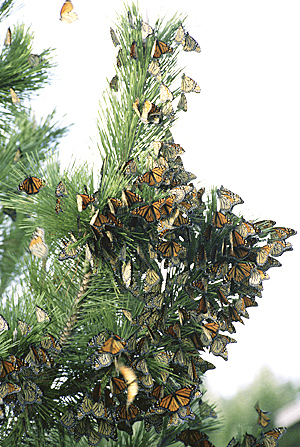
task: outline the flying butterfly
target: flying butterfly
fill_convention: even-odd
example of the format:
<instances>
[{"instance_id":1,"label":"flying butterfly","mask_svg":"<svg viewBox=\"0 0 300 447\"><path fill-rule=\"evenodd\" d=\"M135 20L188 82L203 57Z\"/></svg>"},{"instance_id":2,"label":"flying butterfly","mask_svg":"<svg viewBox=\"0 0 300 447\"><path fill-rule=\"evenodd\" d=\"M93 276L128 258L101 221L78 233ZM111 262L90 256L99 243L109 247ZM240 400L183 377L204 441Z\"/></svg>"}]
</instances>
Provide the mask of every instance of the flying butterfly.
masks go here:
<instances>
[{"instance_id":1,"label":"flying butterfly","mask_svg":"<svg viewBox=\"0 0 300 447\"><path fill-rule=\"evenodd\" d=\"M130 58L133 59L137 60L138 59L137 46L137 42L134 40L132 43L130 51Z\"/></svg>"},{"instance_id":2,"label":"flying butterfly","mask_svg":"<svg viewBox=\"0 0 300 447\"><path fill-rule=\"evenodd\" d=\"M72 245L77 242L77 240L72 232L70 234L70 240L67 242L63 240L62 241L62 242L64 246L61 251L58 258L61 262L67 259L74 259L80 254L80 250Z\"/></svg>"},{"instance_id":3,"label":"flying butterfly","mask_svg":"<svg viewBox=\"0 0 300 447\"><path fill-rule=\"evenodd\" d=\"M187 52L194 51L195 51L198 53L202 52L201 51L201 49L199 45L195 39L188 34L190 33L187 33L186 32L185 37L183 44L183 50Z\"/></svg>"},{"instance_id":4,"label":"flying butterfly","mask_svg":"<svg viewBox=\"0 0 300 447\"><path fill-rule=\"evenodd\" d=\"M73 10L73 5L71 1L72 0L66 0L63 5L60 12L60 20L68 24L75 22L77 19L78 21L78 16Z\"/></svg>"},{"instance_id":5,"label":"flying butterfly","mask_svg":"<svg viewBox=\"0 0 300 447\"><path fill-rule=\"evenodd\" d=\"M192 92L200 93L201 91L201 90L198 84L191 78L184 74L182 75L181 86L181 91L185 93Z\"/></svg>"},{"instance_id":6,"label":"flying butterfly","mask_svg":"<svg viewBox=\"0 0 300 447\"><path fill-rule=\"evenodd\" d=\"M179 100L179 101L177 105L177 109L180 110L182 110L186 112L187 110L187 102L186 95L183 93L182 92Z\"/></svg>"},{"instance_id":7,"label":"flying butterfly","mask_svg":"<svg viewBox=\"0 0 300 447\"><path fill-rule=\"evenodd\" d=\"M174 52L173 51L173 49L163 41L156 40L154 43L151 53L151 57L155 58L159 58L162 54L166 54Z\"/></svg>"},{"instance_id":8,"label":"flying butterfly","mask_svg":"<svg viewBox=\"0 0 300 447\"><path fill-rule=\"evenodd\" d=\"M44 322L50 322L51 320L48 313L40 307L36 305L36 314L37 320L39 323Z\"/></svg>"},{"instance_id":9,"label":"flying butterfly","mask_svg":"<svg viewBox=\"0 0 300 447\"><path fill-rule=\"evenodd\" d=\"M112 30L114 29L110 27L110 33L112 41L115 47L118 47L116 46L120 45L119 39L118 38L114 30Z\"/></svg>"},{"instance_id":10,"label":"flying butterfly","mask_svg":"<svg viewBox=\"0 0 300 447\"><path fill-rule=\"evenodd\" d=\"M40 190L42 188L45 186L46 182L40 178L29 176L24 181L19 184L18 188L20 191L24 191L29 195L33 194L37 194Z\"/></svg>"},{"instance_id":11,"label":"flying butterfly","mask_svg":"<svg viewBox=\"0 0 300 447\"><path fill-rule=\"evenodd\" d=\"M271 420L270 419L267 415L271 413L270 412L266 412L261 410L258 401L255 405L255 409L259 416L258 417L257 423L263 427L264 428L269 424Z\"/></svg>"},{"instance_id":12,"label":"flying butterfly","mask_svg":"<svg viewBox=\"0 0 300 447\"><path fill-rule=\"evenodd\" d=\"M12 103L16 105L16 104L20 103L20 100L14 89L10 87L10 92L12 100Z\"/></svg>"},{"instance_id":13,"label":"flying butterfly","mask_svg":"<svg viewBox=\"0 0 300 447\"><path fill-rule=\"evenodd\" d=\"M34 254L33 255L42 259L46 258L48 254L48 247L45 242L45 232L43 228L37 227L33 234L33 235L28 248L30 253Z\"/></svg>"},{"instance_id":14,"label":"flying butterfly","mask_svg":"<svg viewBox=\"0 0 300 447\"><path fill-rule=\"evenodd\" d=\"M186 406L190 404L194 393L194 388L190 387L185 387L178 390L174 393L168 395L160 399L157 404L157 407L161 408L165 408L167 410L172 413L177 412L180 407Z\"/></svg>"},{"instance_id":15,"label":"flying butterfly","mask_svg":"<svg viewBox=\"0 0 300 447\"><path fill-rule=\"evenodd\" d=\"M5 38L4 43L5 46L10 46L11 44L11 35L12 35L10 27L8 27Z\"/></svg>"},{"instance_id":16,"label":"flying butterfly","mask_svg":"<svg viewBox=\"0 0 300 447\"><path fill-rule=\"evenodd\" d=\"M220 201L220 211L223 212L231 211L233 207L234 206L238 204L243 204L244 202L242 198L240 196L221 186L220 189L217 189L217 195Z\"/></svg>"},{"instance_id":17,"label":"flying butterfly","mask_svg":"<svg viewBox=\"0 0 300 447\"><path fill-rule=\"evenodd\" d=\"M1 315L0 316L0 331L9 330L9 325L5 318Z\"/></svg>"},{"instance_id":18,"label":"flying butterfly","mask_svg":"<svg viewBox=\"0 0 300 447\"><path fill-rule=\"evenodd\" d=\"M110 88L116 92L118 91L118 82L119 80L118 75L115 75L111 80L109 84Z\"/></svg>"},{"instance_id":19,"label":"flying butterfly","mask_svg":"<svg viewBox=\"0 0 300 447\"><path fill-rule=\"evenodd\" d=\"M138 392L138 388L137 379L136 375L132 368L126 366L119 362L117 366L119 370L123 376L126 382L128 388L127 391L127 397L126 406L127 410L130 405L131 405L134 400L134 399Z\"/></svg>"},{"instance_id":20,"label":"flying butterfly","mask_svg":"<svg viewBox=\"0 0 300 447\"><path fill-rule=\"evenodd\" d=\"M153 34L154 30L153 29L150 25L143 21L142 21L141 25L142 39L144 42L148 36Z\"/></svg>"}]
</instances>

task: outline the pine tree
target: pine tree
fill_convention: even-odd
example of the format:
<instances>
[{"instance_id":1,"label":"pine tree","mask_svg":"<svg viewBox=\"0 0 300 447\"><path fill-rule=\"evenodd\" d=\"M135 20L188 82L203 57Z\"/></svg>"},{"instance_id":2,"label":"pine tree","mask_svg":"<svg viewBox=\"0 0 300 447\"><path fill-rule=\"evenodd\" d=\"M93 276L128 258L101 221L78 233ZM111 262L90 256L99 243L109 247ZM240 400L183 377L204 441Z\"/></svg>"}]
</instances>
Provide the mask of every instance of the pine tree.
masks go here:
<instances>
[{"instance_id":1,"label":"pine tree","mask_svg":"<svg viewBox=\"0 0 300 447\"><path fill-rule=\"evenodd\" d=\"M186 94L200 93L200 85L176 67L178 51L200 51L199 45L184 28L184 17L175 16L166 22L160 20L152 27L142 21L137 7L133 5L120 17L117 29L110 32L116 51L116 74L103 94L99 125L103 163L96 180L87 167L72 167L61 174L53 157L26 156L29 164L15 163L5 191L4 205L17 210L17 227L31 237L21 276L1 309L2 318L0 388L2 418L1 445L61 446L114 445L143 446L147 444L161 446L212 446L206 433L217 426L214 408L205 401L201 376L215 366L200 356L206 351L228 360L227 344L233 343L234 324L248 318L247 307L257 306L256 297L260 296L269 267L281 265L275 258L293 247L285 239L294 234L294 230L275 227L273 221L250 222L233 212L233 207L244 202L240 197L222 186L205 195L204 188L196 188L194 174L185 171L181 157L185 150L173 140L171 131L174 123L187 106ZM24 177L25 167L36 180L29 179L16 195L16 189ZM181 76L181 88L172 87Z\"/></svg>"}]
</instances>

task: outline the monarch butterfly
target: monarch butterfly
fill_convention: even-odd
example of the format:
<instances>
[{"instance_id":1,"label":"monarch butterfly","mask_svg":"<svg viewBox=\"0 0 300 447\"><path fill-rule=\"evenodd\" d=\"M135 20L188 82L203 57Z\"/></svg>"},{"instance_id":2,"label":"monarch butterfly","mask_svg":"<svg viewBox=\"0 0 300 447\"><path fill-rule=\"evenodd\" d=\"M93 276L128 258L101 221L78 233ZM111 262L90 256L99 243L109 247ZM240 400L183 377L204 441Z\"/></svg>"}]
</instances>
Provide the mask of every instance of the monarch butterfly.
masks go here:
<instances>
[{"instance_id":1,"label":"monarch butterfly","mask_svg":"<svg viewBox=\"0 0 300 447\"><path fill-rule=\"evenodd\" d=\"M134 399L138 392L138 389L137 378L133 370L129 367L122 364L123 363L118 363L117 366L124 378L128 387L127 391L127 395L126 408L127 410L134 400Z\"/></svg>"},{"instance_id":2,"label":"monarch butterfly","mask_svg":"<svg viewBox=\"0 0 300 447\"><path fill-rule=\"evenodd\" d=\"M84 416L89 414L92 412L92 408L94 403L91 398L87 395L85 395L82 402L81 403L78 410L77 411L77 417L78 419L82 419Z\"/></svg>"},{"instance_id":3,"label":"monarch butterfly","mask_svg":"<svg viewBox=\"0 0 300 447\"><path fill-rule=\"evenodd\" d=\"M42 259L46 258L48 254L48 247L45 242L45 237L44 239L45 232L43 228L38 227L34 232L31 240L29 244L29 252L33 254L33 255Z\"/></svg>"},{"instance_id":4,"label":"monarch butterfly","mask_svg":"<svg viewBox=\"0 0 300 447\"><path fill-rule=\"evenodd\" d=\"M114 29L110 27L110 33L112 41L115 47L118 47L116 46L120 45L120 43L116 34L114 30L112 30Z\"/></svg>"},{"instance_id":5,"label":"monarch butterfly","mask_svg":"<svg viewBox=\"0 0 300 447\"><path fill-rule=\"evenodd\" d=\"M67 242L66 243L63 239L62 242L64 246L64 247L60 253L58 258L61 262L67 259L74 259L80 254L80 250L72 245L77 242L77 240L72 232L70 233L70 237L71 239Z\"/></svg>"},{"instance_id":6,"label":"monarch butterfly","mask_svg":"<svg viewBox=\"0 0 300 447\"><path fill-rule=\"evenodd\" d=\"M156 78L157 81L160 82L162 78L162 76L159 62L155 59L151 61L148 67L148 71L152 76Z\"/></svg>"},{"instance_id":7,"label":"monarch butterfly","mask_svg":"<svg viewBox=\"0 0 300 447\"><path fill-rule=\"evenodd\" d=\"M20 103L20 100L18 96L14 90L14 89L10 87L10 92L12 100L13 105L14 104L16 104Z\"/></svg>"},{"instance_id":8,"label":"monarch butterfly","mask_svg":"<svg viewBox=\"0 0 300 447\"><path fill-rule=\"evenodd\" d=\"M268 414L270 414L270 412L266 412L261 410L259 406L259 405L258 401L255 405L255 409L259 416L258 417L257 423L263 427L264 428L269 424L271 420L270 419L267 415Z\"/></svg>"},{"instance_id":9,"label":"monarch butterfly","mask_svg":"<svg viewBox=\"0 0 300 447\"><path fill-rule=\"evenodd\" d=\"M282 240L294 235L298 233L294 230L290 228L282 227L274 227L270 232L270 239L273 240Z\"/></svg>"},{"instance_id":10,"label":"monarch butterfly","mask_svg":"<svg viewBox=\"0 0 300 447\"><path fill-rule=\"evenodd\" d=\"M172 413L176 412L180 407L189 405L191 402L194 392L194 388L189 387L185 387L178 390L174 393L168 395L160 399L158 403L157 402L157 406L161 408L165 408L167 410Z\"/></svg>"},{"instance_id":11,"label":"monarch butterfly","mask_svg":"<svg viewBox=\"0 0 300 447\"><path fill-rule=\"evenodd\" d=\"M89 204L95 201L95 198L90 195L86 194L76 194L77 203L78 211L81 212L87 208Z\"/></svg>"},{"instance_id":12,"label":"monarch butterfly","mask_svg":"<svg viewBox=\"0 0 300 447\"><path fill-rule=\"evenodd\" d=\"M185 93L192 92L200 93L201 91L201 90L198 84L191 78L184 74L182 75L181 86L181 91Z\"/></svg>"},{"instance_id":13,"label":"monarch butterfly","mask_svg":"<svg viewBox=\"0 0 300 447\"><path fill-rule=\"evenodd\" d=\"M231 251L230 253L233 257L241 259L245 258L249 253L249 248L245 247L245 243L243 238L242 237L237 231L233 230L229 235L229 237L231 245Z\"/></svg>"},{"instance_id":14,"label":"monarch butterfly","mask_svg":"<svg viewBox=\"0 0 300 447\"><path fill-rule=\"evenodd\" d=\"M15 366L12 362L1 359L0 360L0 380L4 379L7 375L19 369L19 368Z\"/></svg>"},{"instance_id":15,"label":"monarch butterfly","mask_svg":"<svg viewBox=\"0 0 300 447\"><path fill-rule=\"evenodd\" d=\"M39 387L33 382L29 380L27 380L23 382L22 387L22 391L18 397L18 400L21 406L24 406L30 404L37 403L41 403L42 401L41 397L43 394Z\"/></svg>"},{"instance_id":16,"label":"monarch butterfly","mask_svg":"<svg viewBox=\"0 0 300 447\"><path fill-rule=\"evenodd\" d=\"M172 103L170 100L167 100L161 107L161 111L163 115L169 117L174 114L174 111Z\"/></svg>"},{"instance_id":17,"label":"monarch butterfly","mask_svg":"<svg viewBox=\"0 0 300 447\"><path fill-rule=\"evenodd\" d=\"M122 338L115 334L112 335L112 336L101 345L100 350L101 352L105 352L109 353L113 355L116 355L120 353L125 350L126 345L126 341L122 339Z\"/></svg>"},{"instance_id":18,"label":"monarch butterfly","mask_svg":"<svg viewBox=\"0 0 300 447\"><path fill-rule=\"evenodd\" d=\"M36 177L34 177L28 176L24 181L19 184L18 188L20 191L24 191L29 195L38 193L42 187L44 187L46 183L45 181Z\"/></svg>"},{"instance_id":19,"label":"monarch butterfly","mask_svg":"<svg viewBox=\"0 0 300 447\"><path fill-rule=\"evenodd\" d=\"M5 46L10 46L11 44L11 35L12 35L10 27L8 27L5 38L4 43Z\"/></svg>"},{"instance_id":20,"label":"monarch butterfly","mask_svg":"<svg viewBox=\"0 0 300 447\"><path fill-rule=\"evenodd\" d=\"M72 408L70 408L66 410L66 411L62 416L60 419L61 424L70 431L75 425L77 421L77 419L74 412Z\"/></svg>"},{"instance_id":21,"label":"monarch butterfly","mask_svg":"<svg viewBox=\"0 0 300 447\"><path fill-rule=\"evenodd\" d=\"M65 23L69 24L74 22L78 19L78 15L73 11L73 6L71 0L66 0L61 9L60 14L60 20L64 22Z\"/></svg>"},{"instance_id":22,"label":"monarch butterfly","mask_svg":"<svg viewBox=\"0 0 300 447\"><path fill-rule=\"evenodd\" d=\"M256 253L256 262L258 266L264 266L267 261L267 260L274 245L273 243L269 244L268 244L258 249Z\"/></svg>"},{"instance_id":23,"label":"monarch butterfly","mask_svg":"<svg viewBox=\"0 0 300 447\"><path fill-rule=\"evenodd\" d=\"M186 33L183 45L183 50L187 52L194 51L195 51L198 53L202 52L201 51L201 49L199 45L195 39L188 34L190 33Z\"/></svg>"},{"instance_id":24,"label":"monarch butterfly","mask_svg":"<svg viewBox=\"0 0 300 447\"><path fill-rule=\"evenodd\" d=\"M183 442L185 446L198 447L200 441L203 440L207 440L208 436L204 433L199 431L200 430L193 430L188 428L188 429L182 431L176 435L176 439L177 439Z\"/></svg>"},{"instance_id":25,"label":"monarch butterfly","mask_svg":"<svg viewBox=\"0 0 300 447\"><path fill-rule=\"evenodd\" d=\"M177 105L177 109L180 110L182 110L186 112L187 110L187 101L186 97L184 93L181 93L181 95L179 101Z\"/></svg>"},{"instance_id":26,"label":"monarch butterfly","mask_svg":"<svg viewBox=\"0 0 300 447\"><path fill-rule=\"evenodd\" d=\"M165 258L170 258L178 256L178 253L181 251L182 247L181 245L176 242L172 240L173 241L169 241L163 242L161 243L156 246L156 251L157 251Z\"/></svg>"},{"instance_id":27,"label":"monarch butterfly","mask_svg":"<svg viewBox=\"0 0 300 447\"><path fill-rule=\"evenodd\" d=\"M118 75L115 75L111 80L109 84L110 88L116 92L118 91L118 82L119 80Z\"/></svg>"},{"instance_id":28,"label":"monarch butterfly","mask_svg":"<svg viewBox=\"0 0 300 447\"><path fill-rule=\"evenodd\" d=\"M122 66L123 62L123 52L122 48L120 48L117 55L116 62L118 68L120 68Z\"/></svg>"},{"instance_id":29,"label":"monarch butterfly","mask_svg":"<svg viewBox=\"0 0 300 447\"><path fill-rule=\"evenodd\" d=\"M36 312L37 320L39 323L44 322L50 322L51 320L48 313L40 307L36 305Z\"/></svg>"},{"instance_id":30,"label":"monarch butterfly","mask_svg":"<svg viewBox=\"0 0 300 447\"><path fill-rule=\"evenodd\" d=\"M113 356L109 353L100 352L99 348L98 351L94 354L93 354L85 360L87 364L91 364L93 368L97 371L108 366L110 366L113 361Z\"/></svg>"},{"instance_id":31,"label":"monarch butterfly","mask_svg":"<svg viewBox=\"0 0 300 447\"><path fill-rule=\"evenodd\" d=\"M137 174L137 165L134 159L135 158L132 158L125 163L123 168L122 169L122 173L123 171L125 175L133 175Z\"/></svg>"},{"instance_id":32,"label":"monarch butterfly","mask_svg":"<svg viewBox=\"0 0 300 447\"><path fill-rule=\"evenodd\" d=\"M120 405L117 407L115 415L116 421L123 421L130 422L130 423L135 420L140 416L141 412L141 410L136 406L131 404L127 408L127 404L122 404L124 405Z\"/></svg>"},{"instance_id":33,"label":"monarch butterfly","mask_svg":"<svg viewBox=\"0 0 300 447\"><path fill-rule=\"evenodd\" d=\"M137 48L137 44L135 40L132 43L130 51L130 55L131 59L133 59L137 60L138 58Z\"/></svg>"},{"instance_id":34,"label":"monarch butterfly","mask_svg":"<svg viewBox=\"0 0 300 447\"><path fill-rule=\"evenodd\" d=\"M265 273L261 270L254 268L253 267L249 280L249 285L253 287L259 287L262 281L265 280L269 279L269 275Z\"/></svg>"},{"instance_id":35,"label":"monarch butterfly","mask_svg":"<svg viewBox=\"0 0 300 447\"><path fill-rule=\"evenodd\" d=\"M44 61L40 55L36 54L30 54L28 58L27 59L28 63L32 66L35 67L37 66Z\"/></svg>"},{"instance_id":36,"label":"monarch butterfly","mask_svg":"<svg viewBox=\"0 0 300 447\"><path fill-rule=\"evenodd\" d=\"M19 319L16 321L18 322L18 326L23 337L29 334L32 330L32 326L29 326L26 322Z\"/></svg>"},{"instance_id":37,"label":"monarch butterfly","mask_svg":"<svg viewBox=\"0 0 300 447\"><path fill-rule=\"evenodd\" d=\"M65 211L62 209L64 208L62 200L59 198L56 199L55 212L58 214Z\"/></svg>"},{"instance_id":38,"label":"monarch butterfly","mask_svg":"<svg viewBox=\"0 0 300 447\"><path fill-rule=\"evenodd\" d=\"M164 202L166 200L164 199L159 199L159 200L152 203L152 204L139 207L138 207L131 211L131 214L142 218L146 220L147 223L152 223L159 220L161 217L160 208Z\"/></svg>"},{"instance_id":39,"label":"monarch butterfly","mask_svg":"<svg viewBox=\"0 0 300 447\"><path fill-rule=\"evenodd\" d=\"M117 441L118 439L117 431L114 423L108 421L102 418L98 421L98 433L107 440L110 438L114 441Z\"/></svg>"},{"instance_id":40,"label":"monarch butterfly","mask_svg":"<svg viewBox=\"0 0 300 447\"><path fill-rule=\"evenodd\" d=\"M216 211L213 216L212 221L212 223L214 227L219 229L224 227L224 226L232 224L232 223L223 213L219 212Z\"/></svg>"},{"instance_id":41,"label":"monarch butterfly","mask_svg":"<svg viewBox=\"0 0 300 447\"><path fill-rule=\"evenodd\" d=\"M123 205L129 207L129 208L133 205L137 203L143 203L144 201L144 199L140 196L139 195L134 193L131 191L127 190L123 190L122 193L122 201Z\"/></svg>"},{"instance_id":42,"label":"monarch butterfly","mask_svg":"<svg viewBox=\"0 0 300 447\"><path fill-rule=\"evenodd\" d=\"M230 269L226 275L225 274L224 281L227 282L232 280L232 278L235 282L239 283L243 280L250 277L252 269L252 264L248 262L242 262L236 264L232 267Z\"/></svg>"},{"instance_id":43,"label":"monarch butterfly","mask_svg":"<svg viewBox=\"0 0 300 447\"><path fill-rule=\"evenodd\" d=\"M148 36L153 34L154 30L153 29L150 25L143 21L142 20L141 26L142 40L145 41Z\"/></svg>"},{"instance_id":44,"label":"monarch butterfly","mask_svg":"<svg viewBox=\"0 0 300 447\"><path fill-rule=\"evenodd\" d=\"M210 352L217 356L221 356L224 360L228 360L228 352L226 348L226 345L230 343L234 343L237 341L236 340L227 336L221 335L223 334L219 334L215 337L214 337L210 346Z\"/></svg>"},{"instance_id":45,"label":"monarch butterfly","mask_svg":"<svg viewBox=\"0 0 300 447\"><path fill-rule=\"evenodd\" d=\"M127 387L127 385L124 379L116 377L112 377L110 382L110 386L111 390L114 395L118 395L122 393Z\"/></svg>"},{"instance_id":46,"label":"monarch butterfly","mask_svg":"<svg viewBox=\"0 0 300 447\"><path fill-rule=\"evenodd\" d=\"M56 187L55 192L55 196L58 197L66 197L68 196L68 192L63 182L61 180Z\"/></svg>"},{"instance_id":47,"label":"monarch butterfly","mask_svg":"<svg viewBox=\"0 0 300 447\"><path fill-rule=\"evenodd\" d=\"M264 264L263 269L265 271L272 267L279 267L283 265L276 259L269 256L267 259L266 263Z\"/></svg>"},{"instance_id":48,"label":"monarch butterfly","mask_svg":"<svg viewBox=\"0 0 300 447\"><path fill-rule=\"evenodd\" d=\"M184 29L182 25L180 25L177 30L174 38L175 42L179 44L184 44L185 37L185 33Z\"/></svg>"},{"instance_id":49,"label":"monarch butterfly","mask_svg":"<svg viewBox=\"0 0 300 447\"><path fill-rule=\"evenodd\" d=\"M154 43L151 53L151 57L155 58L159 58L162 54L171 53L173 52L173 49L163 41L156 40Z\"/></svg>"},{"instance_id":50,"label":"monarch butterfly","mask_svg":"<svg viewBox=\"0 0 300 447\"><path fill-rule=\"evenodd\" d=\"M102 345L107 339L108 335L106 331L103 331L97 335L92 337L89 341L88 343L88 347L98 347L102 346Z\"/></svg>"},{"instance_id":51,"label":"monarch butterfly","mask_svg":"<svg viewBox=\"0 0 300 447\"><path fill-rule=\"evenodd\" d=\"M109 198L108 201L108 206L111 212L111 213L116 214L123 206L123 204L121 200L113 198Z\"/></svg>"},{"instance_id":52,"label":"monarch butterfly","mask_svg":"<svg viewBox=\"0 0 300 447\"><path fill-rule=\"evenodd\" d=\"M0 331L9 330L9 325L5 318L1 315L0 316Z\"/></svg>"},{"instance_id":53,"label":"monarch butterfly","mask_svg":"<svg viewBox=\"0 0 300 447\"><path fill-rule=\"evenodd\" d=\"M150 373L149 374L140 376L139 378L139 382L143 385L144 388L148 389L148 390L152 388L154 383L153 379Z\"/></svg>"},{"instance_id":54,"label":"monarch butterfly","mask_svg":"<svg viewBox=\"0 0 300 447\"><path fill-rule=\"evenodd\" d=\"M233 437L228 444L227 447L241 447L241 445L239 441L238 443L234 437ZM251 443L250 447L252 445Z\"/></svg>"},{"instance_id":55,"label":"monarch butterfly","mask_svg":"<svg viewBox=\"0 0 300 447\"><path fill-rule=\"evenodd\" d=\"M287 430L285 427L275 428L269 431L262 434L260 439L258 439L258 444L252 447L259 447L263 445L265 447L276 447L278 446L278 442L277 442L283 435L286 431Z\"/></svg>"},{"instance_id":56,"label":"monarch butterfly","mask_svg":"<svg viewBox=\"0 0 300 447\"><path fill-rule=\"evenodd\" d=\"M8 382L7 382L0 384L0 400L5 398L7 395L11 394L18 393L21 391L21 387L12 383Z\"/></svg>"},{"instance_id":57,"label":"monarch butterfly","mask_svg":"<svg viewBox=\"0 0 300 447\"><path fill-rule=\"evenodd\" d=\"M29 349L29 352L25 358L25 361L31 365L32 366L43 366L44 364L49 367L53 366L53 362L46 350L41 347L36 347L32 345L31 345Z\"/></svg>"},{"instance_id":58,"label":"monarch butterfly","mask_svg":"<svg viewBox=\"0 0 300 447\"><path fill-rule=\"evenodd\" d=\"M139 176L136 181L137 184L142 184L146 183L149 186L158 186L163 180L164 173L168 170L164 167L159 166Z\"/></svg>"},{"instance_id":59,"label":"monarch butterfly","mask_svg":"<svg viewBox=\"0 0 300 447\"><path fill-rule=\"evenodd\" d=\"M273 243L272 249L270 253L271 255L276 257L281 255L284 251L291 250L293 250L292 245L290 242L283 241L279 240L275 240Z\"/></svg>"},{"instance_id":60,"label":"monarch butterfly","mask_svg":"<svg viewBox=\"0 0 300 447\"><path fill-rule=\"evenodd\" d=\"M222 212L231 211L233 207L235 205L244 203L243 199L240 196L221 186L221 188L217 190L217 195L220 201L220 211Z\"/></svg>"},{"instance_id":61,"label":"monarch butterfly","mask_svg":"<svg viewBox=\"0 0 300 447\"><path fill-rule=\"evenodd\" d=\"M47 336L41 340L41 347L47 351L49 350L51 351L55 351L56 353L60 353L62 350L61 346L57 340L50 334L49 333L45 335Z\"/></svg>"},{"instance_id":62,"label":"monarch butterfly","mask_svg":"<svg viewBox=\"0 0 300 447\"><path fill-rule=\"evenodd\" d=\"M160 100L161 102L172 101L173 99L173 95L169 88L165 85L162 83L160 87Z\"/></svg>"},{"instance_id":63,"label":"monarch butterfly","mask_svg":"<svg viewBox=\"0 0 300 447\"><path fill-rule=\"evenodd\" d=\"M255 235L256 233L260 231L255 225L248 223L250 222L243 221L243 222L239 224L236 228L236 231L245 239L246 237Z\"/></svg>"}]
</instances>

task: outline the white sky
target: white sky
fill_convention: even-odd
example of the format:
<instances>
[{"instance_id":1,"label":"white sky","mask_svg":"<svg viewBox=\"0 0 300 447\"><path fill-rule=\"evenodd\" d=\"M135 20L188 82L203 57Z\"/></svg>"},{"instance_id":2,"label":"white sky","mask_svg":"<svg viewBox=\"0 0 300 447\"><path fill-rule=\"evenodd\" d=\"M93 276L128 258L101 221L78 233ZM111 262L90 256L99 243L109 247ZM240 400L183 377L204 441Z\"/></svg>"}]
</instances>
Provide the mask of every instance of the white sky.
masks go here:
<instances>
[{"instance_id":1,"label":"white sky","mask_svg":"<svg viewBox=\"0 0 300 447\"><path fill-rule=\"evenodd\" d=\"M274 219L279 226L288 226L300 231L300 223L297 192L299 169L299 135L300 73L299 54L300 32L299 22L300 4L298 0L257 0L175 1L142 0L139 7L145 18L148 12L149 24L153 26L158 16L166 14L168 19L177 11L189 15L185 27L201 46L202 53L183 53L179 65L187 67L185 72L199 83L201 94L188 93L188 113L182 113L173 132L175 142L181 144L186 151L183 159L186 170L194 172L207 191L213 186L224 186L241 196L245 203L234 208L247 218ZM45 116L56 107L58 120L65 116L63 124L75 123L70 132L60 145L62 165L67 166L73 156L83 161L92 158L97 165L100 159L96 147L91 140L97 138L95 121L102 90L114 75L115 50L110 38L109 28L117 18L115 12L123 12L123 2L119 0L109 2L73 0L74 10L79 14L79 20L69 26L58 19L63 0L44 2L37 0L25 0L25 5L0 28L0 36L5 36L6 28L18 19L31 27L35 34L34 52L39 53L47 47L55 48L57 67L54 72L52 85L41 91L39 99L31 103L38 116ZM282 268L269 270L270 280L264 282L263 298L259 299L259 307L249 310L250 318L243 326L237 323L236 343L228 347L229 361L206 355L218 368L207 373L207 383L214 393L229 396L253 380L263 365L267 365L279 377L300 381L298 332L300 305L298 284L299 266L299 235L290 238L295 250L280 257Z\"/></svg>"}]
</instances>

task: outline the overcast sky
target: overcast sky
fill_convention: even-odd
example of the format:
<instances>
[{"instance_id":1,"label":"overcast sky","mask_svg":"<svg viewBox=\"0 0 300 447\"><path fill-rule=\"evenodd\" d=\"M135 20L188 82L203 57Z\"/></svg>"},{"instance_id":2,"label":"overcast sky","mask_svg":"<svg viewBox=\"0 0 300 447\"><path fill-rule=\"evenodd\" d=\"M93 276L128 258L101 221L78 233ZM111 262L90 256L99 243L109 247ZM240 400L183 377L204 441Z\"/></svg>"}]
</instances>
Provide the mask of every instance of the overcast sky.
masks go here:
<instances>
[{"instance_id":1,"label":"overcast sky","mask_svg":"<svg viewBox=\"0 0 300 447\"><path fill-rule=\"evenodd\" d=\"M180 58L179 64L186 67L186 74L196 80L202 89L200 95L188 94L188 113L182 113L173 131L175 142L181 144L186 152L183 158L186 170L194 173L200 183L208 192L211 187L223 185L241 196L245 203L236 207L234 212L241 213L248 219L260 219L269 218L276 221L278 226L288 226L300 231L300 223L298 203L300 74L299 53L300 32L299 21L300 1L252 0L251 2L238 0L190 1L181 2L168 0L147 2L143 0L138 3L145 19L153 26L158 16L166 15L168 19L177 11L187 15L186 28L201 46L201 53L184 53ZM59 66L53 71L52 84L40 92L40 98L31 103L38 116L45 116L56 106L57 116L66 125L75 123L70 132L60 145L62 166L67 166L74 155L83 162L92 159L97 165L100 161L94 141L98 138L95 122L102 90L114 75L115 50L110 38L109 29L116 20L116 12L124 12L123 0L109 2L74 0L73 4L80 20L70 25L61 22L58 15L64 1L52 0L46 3L35 0L25 0L23 8L16 12L0 30L3 40L8 24L13 25L17 19L32 27L35 37L33 52L38 53L49 47L55 48L55 60ZM224 396L229 396L253 379L263 365L267 365L278 377L300 381L299 360L299 323L300 301L298 285L299 267L299 235L290 238L295 250L279 257L283 267L269 270L271 279L264 282L263 298L259 299L259 307L248 310L251 318L243 326L237 322L236 344L228 346L229 361L206 355L218 368L207 373L209 387Z\"/></svg>"}]
</instances>

